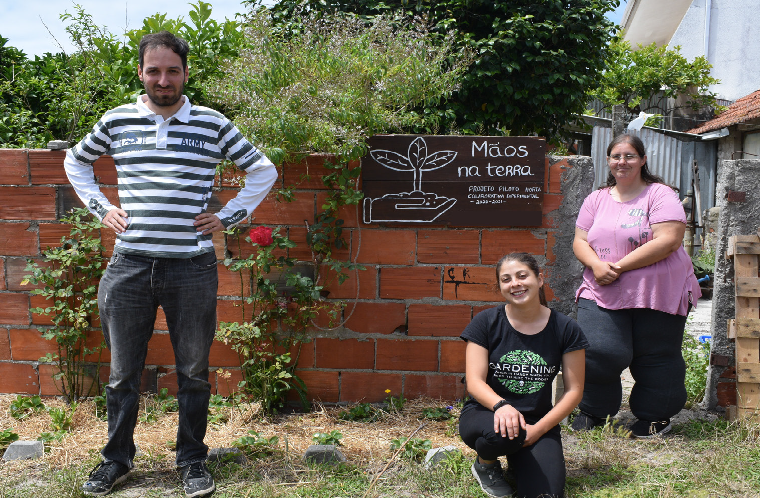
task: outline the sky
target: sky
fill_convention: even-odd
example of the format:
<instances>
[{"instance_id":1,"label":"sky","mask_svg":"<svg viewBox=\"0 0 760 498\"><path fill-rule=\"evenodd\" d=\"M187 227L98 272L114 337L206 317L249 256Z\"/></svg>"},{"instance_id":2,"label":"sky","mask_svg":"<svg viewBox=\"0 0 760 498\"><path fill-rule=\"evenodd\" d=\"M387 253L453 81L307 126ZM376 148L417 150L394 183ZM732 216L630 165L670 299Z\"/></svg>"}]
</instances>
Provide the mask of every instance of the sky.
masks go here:
<instances>
[{"instance_id":1,"label":"sky","mask_svg":"<svg viewBox=\"0 0 760 498\"><path fill-rule=\"evenodd\" d=\"M0 0L0 35L10 40L6 44L20 49L31 57L49 52L55 53L60 51L59 42L67 53L73 51L65 31L65 25L58 16L66 11L73 13L75 3L80 4L98 26L106 26L113 35L121 36L126 29L136 29L141 27L143 19L158 12L167 14L167 18L174 19L181 16L189 21L190 2L171 0L159 3L153 0L77 0L69 2L58 0ZM234 19L235 14L245 10L239 0L208 0L212 7L212 18L222 22L225 18ZM625 10L626 1L621 1L621 6L607 17L614 22L619 23ZM266 0L264 4L271 5L276 0Z\"/></svg>"},{"instance_id":2,"label":"sky","mask_svg":"<svg viewBox=\"0 0 760 498\"><path fill-rule=\"evenodd\" d=\"M60 52L59 42L67 53L73 51L65 29L66 24L58 17L65 12L75 13L74 5L79 3L92 18L97 26L106 26L113 35L122 36L125 30L142 28L143 19L158 13L165 13L169 19L175 19L180 16L189 21L190 2L172 0L161 2L149 0L0 0L0 35L10 40L6 44L21 49L27 56L42 55L46 52ZM212 18L222 22L225 18L234 19L236 14L245 10L240 0L206 0L212 7ZM264 3L270 5L275 1L269 0Z\"/></svg>"}]
</instances>

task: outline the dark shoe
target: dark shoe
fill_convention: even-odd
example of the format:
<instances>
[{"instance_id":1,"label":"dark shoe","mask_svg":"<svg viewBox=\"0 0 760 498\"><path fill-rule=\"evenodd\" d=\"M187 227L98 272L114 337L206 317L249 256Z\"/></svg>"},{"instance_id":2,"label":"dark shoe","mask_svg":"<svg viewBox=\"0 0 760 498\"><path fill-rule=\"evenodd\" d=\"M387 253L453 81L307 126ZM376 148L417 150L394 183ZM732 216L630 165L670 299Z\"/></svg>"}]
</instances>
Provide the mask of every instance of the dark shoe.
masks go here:
<instances>
[{"instance_id":1,"label":"dark shoe","mask_svg":"<svg viewBox=\"0 0 760 498\"><path fill-rule=\"evenodd\" d=\"M492 464L488 465L479 463L477 456L471 468L473 475L479 483L481 488L488 496L495 497L502 497L511 496L514 492L511 486L505 481L500 463L498 460Z\"/></svg>"},{"instance_id":2,"label":"dark shoe","mask_svg":"<svg viewBox=\"0 0 760 498\"><path fill-rule=\"evenodd\" d=\"M575 417L571 425L571 429L574 431L579 431L590 430L596 427L605 425L606 419L594 416L581 411Z\"/></svg>"},{"instance_id":3,"label":"dark shoe","mask_svg":"<svg viewBox=\"0 0 760 498\"><path fill-rule=\"evenodd\" d=\"M204 462L197 462L180 468L180 472L184 488L186 498L205 496L215 491L215 484L213 478Z\"/></svg>"},{"instance_id":4,"label":"dark shoe","mask_svg":"<svg viewBox=\"0 0 760 498\"><path fill-rule=\"evenodd\" d=\"M114 486L126 480L128 474L130 470L129 467L114 461L109 462L100 462L90 473L88 479L82 486L82 491L87 495L96 496L100 496L109 494Z\"/></svg>"},{"instance_id":5,"label":"dark shoe","mask_svg":"<svg viewBox=\"0 0 760 498\"><path fill-rule=\"evenodd\" d=\"M662 421L658 421L650 422L652 421L639 420L632 425L630 429L632 438L651 438L668 433L672 428L671 424L669 419Z\"/></svg>"}]
</instances>

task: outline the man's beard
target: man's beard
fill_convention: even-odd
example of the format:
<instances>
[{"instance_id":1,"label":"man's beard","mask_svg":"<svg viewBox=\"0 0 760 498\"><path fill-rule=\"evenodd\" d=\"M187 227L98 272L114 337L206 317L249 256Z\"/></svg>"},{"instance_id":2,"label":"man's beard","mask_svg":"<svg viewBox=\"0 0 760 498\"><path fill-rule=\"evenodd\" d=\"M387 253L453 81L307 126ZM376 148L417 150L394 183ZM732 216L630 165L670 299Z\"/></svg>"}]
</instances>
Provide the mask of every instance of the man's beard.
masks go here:
<instances>
[{"instance_id":1,"label":"man's beard","mask_svg":"<svg viewBox=\"0 0 760 498\"><path fill-rule=\"evenodd\" d=\"M177 103L182 97L184 92L184 83L182 83L180 87L178 92L174 94L163 95L159 95L153 92L153 90L146 85L144 85L145 90L148 97L155 105L163 107L170 107Z\"/></svg>"}]
</instances>

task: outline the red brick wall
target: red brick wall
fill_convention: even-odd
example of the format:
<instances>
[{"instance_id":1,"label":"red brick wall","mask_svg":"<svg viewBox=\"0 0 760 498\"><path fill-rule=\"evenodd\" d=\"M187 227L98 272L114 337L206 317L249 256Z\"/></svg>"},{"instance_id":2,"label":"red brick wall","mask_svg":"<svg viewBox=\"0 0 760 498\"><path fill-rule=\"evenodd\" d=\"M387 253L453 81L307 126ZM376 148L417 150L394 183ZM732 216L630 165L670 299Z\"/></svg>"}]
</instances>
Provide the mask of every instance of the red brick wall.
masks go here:
<instances>
[{"instance_id":1,"label":"red brick wall","mask_svg":"<svg viewBox=\"0 0 760 498\"><path fill-rule=\"evenodd\" d=\"M566 241L571 234L561 233L557 212L563 204L563 171L573 167L565 160L547 159L543 225L539 227L497 229L364 225L354 206L343 210L350 247L343 253L367 267L338 287L327 270L322 272L332 299L347 301L339 328L332 330L313 328L313 340L303 346L298 373L306 381L310 397L325 402L378 401L386 397L385 389L411 397L423 395L452 399L463 396L464 343L457 337L473 315L501 300L494 287L493 263L504 253L523 250L538 256L552 274L560 240ZM64 152L43 150L0 150L0 361L0 393L56 394L51 378L52 367L38 364L37 359L54 348L36 329L50 322L44 317L35 316L28 310L45 302L21 285L27 258L41 260L41 252L69 231L58 220L65 211L80 204L66 180L62 165ZM277 186L296 186L295 201L281 204L270 195L255 212L255 224L279 225L298 245L289 255L306 260L305 223L312 223L326 195L319 179L324 172L320 156L312 156L303 164L285 166ZM161 310L150 345L142 388L152 390L163 387L176 391L173 355ZM227 395L240 379L237 355L223 343L215 343L211 350L212 382L214 391ZM239 311L233 305L237 285L220 263L219 320L233 320ZM117 199L113 161L106 156L97 162L94 170L108 197ZM219 207L236 192L234 184L226 179L212 204ZM217 255L222 259L226 250L236 254L237 245L216 234ZM115 237L105 231L102 236L110 254ZM228 380L217 374L217 368L232 372ZM306 172L312 179L298 183ZM107 379L107 362L100 372Z\"/></svg>"}]
</instances>

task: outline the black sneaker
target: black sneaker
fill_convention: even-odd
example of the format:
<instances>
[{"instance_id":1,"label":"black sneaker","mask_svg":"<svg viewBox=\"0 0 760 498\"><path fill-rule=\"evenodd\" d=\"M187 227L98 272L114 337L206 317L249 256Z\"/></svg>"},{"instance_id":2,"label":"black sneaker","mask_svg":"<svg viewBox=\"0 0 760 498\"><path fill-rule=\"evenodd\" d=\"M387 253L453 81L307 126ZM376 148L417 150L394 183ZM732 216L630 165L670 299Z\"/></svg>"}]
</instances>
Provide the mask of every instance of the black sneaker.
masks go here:
<instances>
[{"instance_id":1,"label":"black sneaker","mask_svg":"<svg viewBox=\"0 0 760 498\"><path fill-rule=\"evenodd\" d=\"M215 491L215 484L212 476L204 462L197 462L181 467L180 472L186 497L189 498L209 495Z\"/></svg>"},{"instance_id":2,"label":"black sneaker","mask_svg":"<svg viewBox=\"0 0 760 498\"><path fill-rule=\"evenodd\" d=\"M669 419L662 421L651 421L639 420L632 425L630 429L632 439L633 438L643 438L643 439L656 437L668 433L672 428L671 424Z\"/></svg>"},{"instance_id":3,"label":"black sneaker","mask_svg":"<svg viewBox=\"0 0 760 498\"><path fill-rule=\"evenodd\" d=\"M488 496L495 497L502 497L511 496L514 492L511 486L505 481L501 465L498 460L492 464L482 464L478 462L477 456L471 468L473 475L479 483L481 488Z\"/></svg>"},{"instance_id":4,"label":"black sneaker","mask_svg":"<svg viewBox=\"0 0 760 498\"><path fill-rule=\"evenodd\" d=\"M575 417L571 425L571 429L574 431L579 431L590 430L596 427L605 425L606 419L594 416L581 411Z\"/></svg>"},{"instance_id":5,"label":"black sneaker","mask_svg":"<svg viewBox=\"0 0 760 498\"><path fill-rule=\"evenodd\" d=\"M103 461L97 465L90 473L88 479L82 486L82 491L87 495L96 496L100 496L109 494L114 486L126 480L128 474L130 470L129 467L114 461L107 462Z\"/></svg>"}]
</instances>

